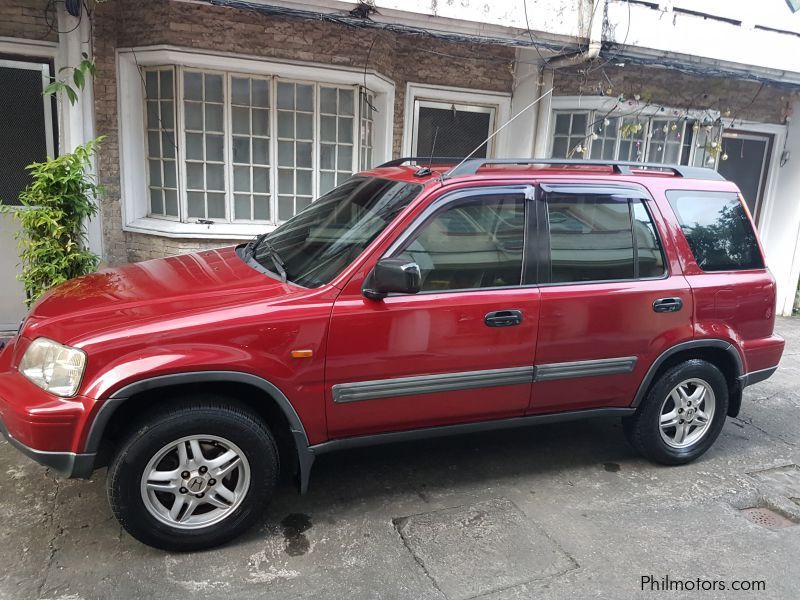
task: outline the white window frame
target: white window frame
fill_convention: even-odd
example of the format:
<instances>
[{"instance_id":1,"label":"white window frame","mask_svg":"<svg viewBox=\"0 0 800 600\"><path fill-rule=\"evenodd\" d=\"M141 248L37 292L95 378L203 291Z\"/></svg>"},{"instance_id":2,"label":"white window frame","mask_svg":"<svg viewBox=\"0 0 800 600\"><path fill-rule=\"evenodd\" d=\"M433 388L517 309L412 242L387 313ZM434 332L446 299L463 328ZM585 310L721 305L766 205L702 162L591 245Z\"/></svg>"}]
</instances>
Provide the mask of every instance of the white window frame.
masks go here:
<instances>
[{"instance_id":1,"label":"white window frame","mask_svg":"<svg viewBox=\"0 0 800 600\"><path fill-rule=\"evenodd\" d=\"M589 112L591 125L591 111L595 111L595 117L606 113L619 104L618 99L601 96L590 97L572 96L558 96L553 98L551 102L548 121L542 133L546 136L548 156L552 156L556 114L568 112ZM638 104L630 105L626 103L609 114L609 118L628 116L636 116L648 120L643 131L644 153L644 163L649 155L649 147L650 139L647 135L651 119L676 119L681 118L685 115L692 119L702 120L709 117L715 119L720 116L717 111L695 110L686 111L682 109L664 107L663 112L660 106L649 106L642 108ZM688 166L693 164L696 146L693 142L688 159ZM627 115L635 110L637 115ZM615 156L619 154L619 147L615 151ZM583 158L581 155L574 158ZM684 129L682 136L686 134Z\"/></svg>"},{"instance_id":2,"label":"white window frame","mask_svg":"<svg viewBox=\"0 0 800 600\"><path fill-rule=\"evenodd\" d=\"M403 138L403 156L413 156L415 132L417 124L416 119L416 107L418 101L440 103L455 104L463 109L495 109L490 135L509 121L511 109L511 94L464 88L440 86L409 82L406 87ZM491 141L487 154L489 158L508 156L511 140L512 127L501 130Z\"/></svg>"},{"instance_id":3,"label":"white window frame","mask_svg":"<svg viewBox=\"0 0 800 600\"><path fill-rule=\"evenodd\" d=\"M277 227L277 213L273 213L271 222L239 222L202 224L148 216L149 200L145 146L144 101L141 68L171 65L208 72L218 71L246 76L270 76L307 84L349 87L365 86L373 93L373 103L379 111L374 116L373 163L388 160L391 155L395 87L392 81L375 72L325 65L285 61L273 61L235 54L210 53L167 46L119 49L116 53L118 97L120 171L123 230L179 238L244 239ZM270 107L271 115L271 142L276 133L276 115L274 104ZM176 69L176 103L183 100L179 91L180 69ZM181 110L179 111L176 135L183 135ZM358 88L355 92L355 120L358 124ZM277 156L273 155L270 171L277 168ZM274 195L278 192L274 186L270 193Z\"/></svg>"}]
</instances>

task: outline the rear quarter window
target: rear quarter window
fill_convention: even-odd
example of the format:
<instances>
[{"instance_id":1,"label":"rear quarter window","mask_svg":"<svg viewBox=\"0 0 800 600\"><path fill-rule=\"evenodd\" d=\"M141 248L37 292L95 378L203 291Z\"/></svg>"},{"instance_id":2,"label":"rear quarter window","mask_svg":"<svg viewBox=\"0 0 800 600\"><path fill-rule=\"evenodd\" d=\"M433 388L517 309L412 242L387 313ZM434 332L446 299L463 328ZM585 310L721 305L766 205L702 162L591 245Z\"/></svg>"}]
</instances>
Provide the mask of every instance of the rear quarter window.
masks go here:
<instances>
[{"instance_id":1,"label":"rear quarter window","mask_svg":"<svg viewBox=\"0 0 800 600\"><path fill-rule=\"evenodd\" d=\"M753 227L737 193L729 192L672 190L666 192L667 198L678 220L692 252L700 268L707 272L754 269L764 268L764 264Z\"/></svg>"}]
</instances>

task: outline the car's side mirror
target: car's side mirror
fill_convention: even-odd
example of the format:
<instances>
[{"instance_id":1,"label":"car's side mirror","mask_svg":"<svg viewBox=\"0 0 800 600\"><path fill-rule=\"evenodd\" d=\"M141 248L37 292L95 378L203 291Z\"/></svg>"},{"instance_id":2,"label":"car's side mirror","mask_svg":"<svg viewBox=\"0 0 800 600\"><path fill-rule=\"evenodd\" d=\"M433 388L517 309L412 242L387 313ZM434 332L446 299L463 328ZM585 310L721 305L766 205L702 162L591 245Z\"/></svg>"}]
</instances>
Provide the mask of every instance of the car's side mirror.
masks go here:
<instances>
[{"instance_id":1,"label":"car's side mirror","mask_svg":"<svg viewBox=\"0 0 800 600\"><path fill-rule=\"evenodd\" d=\"M363 292L365 297L375 300L381 300L391 293L414 294L420 291L421 277L420 268L415 262L400 258L384 258L379 260L366 280Z\"/></svg>"}]
</instances>

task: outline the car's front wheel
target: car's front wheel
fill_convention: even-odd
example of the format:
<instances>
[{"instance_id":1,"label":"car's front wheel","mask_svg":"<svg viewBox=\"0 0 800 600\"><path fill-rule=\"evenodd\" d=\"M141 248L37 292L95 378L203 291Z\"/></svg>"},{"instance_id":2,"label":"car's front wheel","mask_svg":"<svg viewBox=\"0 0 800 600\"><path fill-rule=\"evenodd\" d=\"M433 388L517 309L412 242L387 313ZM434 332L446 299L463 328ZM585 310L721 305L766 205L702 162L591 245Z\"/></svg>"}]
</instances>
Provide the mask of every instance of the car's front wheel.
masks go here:
<instances>
[{"instance_id":1,"label":"car's front wheel","mask_svg":"<svg viewBox=\"0 0 800 600\"><path fill-rule=\"evenodd\" d=\"M256 522L274 491L279 471L278 454L273 435L256 414L222 398L205 398L178 403L166 410L152 412L135 425L119 449L109 469L107 488L113 513L128 532L143 543L167 550L197 550L222 544L237 536Z\"/></svg>"},{"instance_id":2,"label":"car's front wheel","mask_svg":"<svg viewBox=\"0 0 800 600\"><path fill-rule=\"evenodd\" d=\"M623 427L629 441L642 455L656 462L664 464L683 464L692 461L707 451L721 432L728 412L728 387L725 377L715 365L701 359L692 359L676 365L664 373L653 385L635 414L623 420Z\"/></svg>"}]
</instances>

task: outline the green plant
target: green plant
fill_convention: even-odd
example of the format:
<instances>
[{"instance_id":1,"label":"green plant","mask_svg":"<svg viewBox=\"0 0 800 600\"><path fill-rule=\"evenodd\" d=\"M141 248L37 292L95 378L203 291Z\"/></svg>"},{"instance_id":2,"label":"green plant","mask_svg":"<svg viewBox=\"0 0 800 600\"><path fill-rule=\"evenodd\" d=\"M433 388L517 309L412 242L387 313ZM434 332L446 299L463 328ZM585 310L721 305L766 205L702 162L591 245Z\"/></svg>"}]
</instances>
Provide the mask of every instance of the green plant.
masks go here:
<instances>
[{"instance_id":1,"label":"green plant","mask_svg":"<svg viewBox=\"0 0 800 600\"><path fill-rule=\"evenodd\" d=\"M82 60L76 67L66 66L61 68L59 72L72 71L71 83L69 77L62 79L58 79L54 78L43 91L43 95L54 95L60 92L65 93L71 105L74 105L78 100L78 95L75 88L79 90L83 89L87 79L87 75L92 78L96 72L96 66L93 60L89 58L87 53L82 53Z\"/></svg>"},{"instance_id":2,"label":"green plant","mask_svg":"<svg viewBox=\"0 0 800 600\"><path fill-rule=\"evenodd\" d=\"M22 227L16 237L22 263L22 270L18 277L24 284L29 306L49 289L75 277L94 271L99 263L99 257L86 248L85 220L98 212L97 199L101 190L88 170L102 137L75 148L74 152L27 166L32 176L32 182L19 196L21 207L3 206L0 210L14 215Z\"/></svg>"}]
</instances>

